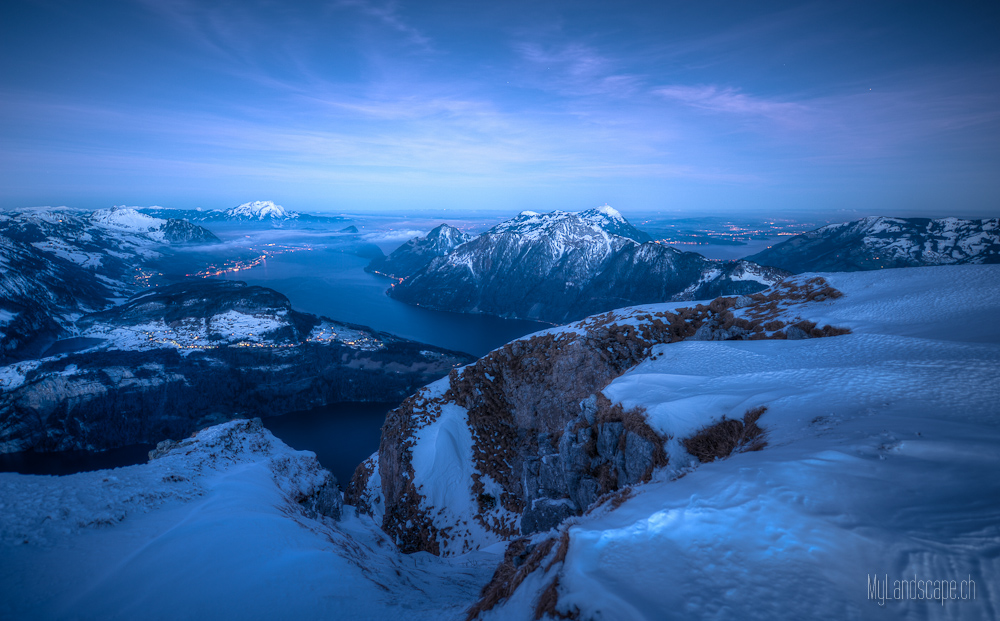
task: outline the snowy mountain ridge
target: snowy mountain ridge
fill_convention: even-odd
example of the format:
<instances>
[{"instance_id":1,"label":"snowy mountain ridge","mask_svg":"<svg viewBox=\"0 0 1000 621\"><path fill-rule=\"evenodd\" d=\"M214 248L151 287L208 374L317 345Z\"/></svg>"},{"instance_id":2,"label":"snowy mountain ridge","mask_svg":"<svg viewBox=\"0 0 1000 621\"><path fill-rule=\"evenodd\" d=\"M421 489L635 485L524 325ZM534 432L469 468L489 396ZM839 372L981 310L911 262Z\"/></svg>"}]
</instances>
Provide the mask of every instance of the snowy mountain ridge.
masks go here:
<instances>
[{"instance_id":1,"label":"snowy mountain ridge","mask_svg":"<svg viewBox=\"0 0 1000 621\"><path fill-rule=\"evenodd\" d=\"M422 268L409 274L403 273L401 281L392 285L389 295L403 302L447 311L480 313L561 323L630 304L713 297L717 295L754 293L778 281L787 274L775 268L756 266L744 261L719 262L652 242L609 206L576 213L558 211L545 214L528 211L499 224L479 236L426 263Z\"/></svg>"},{"instance_id":2,"label":"snowy mountain ridge","mask_svg":"<svg viewBox=\"0 0 1000 621\"><path fill-rule=\"evenodd\" d=\"M1000 219L967 220L956 218L933 219L921 218L898 218L877 216L850 222L829 225L791 238L745 259L795 272L812 271L849 271L934 265L1000 263Z\"/></svg>"}]
</instances>

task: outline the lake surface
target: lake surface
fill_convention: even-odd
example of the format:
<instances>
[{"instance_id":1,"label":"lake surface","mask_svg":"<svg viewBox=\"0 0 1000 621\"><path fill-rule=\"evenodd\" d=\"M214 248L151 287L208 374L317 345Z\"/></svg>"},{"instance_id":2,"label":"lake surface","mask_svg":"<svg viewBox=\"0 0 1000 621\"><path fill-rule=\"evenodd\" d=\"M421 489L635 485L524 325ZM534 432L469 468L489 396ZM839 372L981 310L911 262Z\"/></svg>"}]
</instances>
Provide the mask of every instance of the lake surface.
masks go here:
<instances>
[{"instance_id":1,"label":"lake surface","mask_svg":"<svg viewBox=\"0 0 1000 621\"><path fill-rule=\"evenodd\" d=\"M379 448L382 425L388 412L398 406L398 402L385 403L336 403L307 410L263 419L263 424L278 438L296 450L308 450L314 452L321 464L335 475L341 487L345 490L357 466Z\"/></svg>"},{"instance_id":2,"label":"lake surface","mask_svg":"<svg viewBox=\"0 0 1000 621\"><path fill-rule=\"evenodd\" d=\"M148 452L156 447L152 444L138 444L100 452L95 452L79 450L73 451L38 453L30 451L17 453L0 454L0 472L14 472L22 474L43 475L64 475L97 470L109 469L145 463L148 461Z\"/></svg>"},{"instance_id":3,"label":"lake surface","mask_svg":"<svg viewBox=\"0 0 1000 621\"><path fill-rule=\"evenodd\" d=\"M399 402L383 403L337 403L312 409L262 419L264 426L283 442L296 450L308 450L316 453L320 463L334 474L343 489L347 486L357 465L378 449L382 425L388 412L398 406ZM152 444L139 444L101 452L79 451L47 452L24 452L0 455L0 472L40 475L63 475L143 464L148 461L148 452L156 446Z\"/></svg>"},{"instance_id":4,"label":"lake surface","mask_svg":"<svg viewBox=\"0 0 1000 621\"><path fill-rule=\"evenodd\" d=\"M86 337L72 337L55 341L43 354L44 357L77 352L92 348L105 342L105 339Z\"/></svg>"},{"instance_id":5,"label":"lake surface","mask_svg":"<svg viewBox=\"0 0 1000 621\"><path fill-rule=\"evenodd\" d=\"M326 248L319 248L280 255L247 270L225 274L219 277L272 288L288 296L294 309L345 322L363 325L408 339L471 354L478 357L510 341L552 326L541 322L505 319L490 316L444 312L408 305L388 297L385 293L392 280L364 272L369 260L350 253Z\"/></svg>"}]
</instances>

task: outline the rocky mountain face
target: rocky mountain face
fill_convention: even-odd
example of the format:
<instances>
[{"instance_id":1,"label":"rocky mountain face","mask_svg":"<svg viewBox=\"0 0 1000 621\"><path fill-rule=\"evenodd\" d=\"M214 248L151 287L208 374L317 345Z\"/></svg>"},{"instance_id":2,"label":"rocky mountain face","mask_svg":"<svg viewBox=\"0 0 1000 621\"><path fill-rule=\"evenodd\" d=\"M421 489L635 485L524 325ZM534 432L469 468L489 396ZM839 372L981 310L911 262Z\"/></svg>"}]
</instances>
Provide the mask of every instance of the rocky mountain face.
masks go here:
<instances>
[{"instance_id":1,"label":"rocky mountain face","mask_svg":"<svg viewBox=\"0 0 1000 621\"><path fill-rule=\"evenodd\" d=\"M965 220L956 218L941 219L869 217L855 221L831 225L788 239L746 259L760 264L773 266L795 273L811 271L827 272L942 265L1000 263L1000 219Z\"/></svg>"},{"instance_id":2,"label":"rocky mountain face","mask_svg":"<svg viewBox=\"0 0 1000 621\"><path fill-rule=\"evenodd\" d=\"M435 554L458 554L550 528L572 515L577 515L624 488L647 480L670 462L670 439L654 429L641 409L626 409L608 399L600 390L654 353L657 345L689 340L801 339L845 334L848 330L816 324L803 318L824 302L841 296L821 278L788 280L767 291L738 297L719 297L709 304L680 308L676 304L622 309L516 340L423 389L387 416L379 451L358 468L346 494L346 502L375 517L404 551L426 550Z\"/></svg>"},{"instance_id":3,"label":"rocky mountain face","mask_svg":"<svg viewBox=\"0 0 1000 621\"><path fill-rule=\"evenodd\" d=\"M341 323L294 311L286 297L272 290L230 281L203 280L180 283L142 292L121 305L82 317L77 323L79 334L68 342L76 350L0 367L0 452L100 449L183 437L204 426L233 418L275 415L341 401L382 401L388 398L400 398L470 360L468 356L420 344L358 326Z\"/></svg>"},{"instance_id":4,"label":"rocky mountain face","mask_svg":"<svg viewBox=\"0 0 1000 621\"><path fill-rule=\"evenodd\" d=\"M116 298L126 297L138 289L147 275L143 269L152 261L162 259L173 252L172 247L181 244L200 244L218 242L217 238L206 229L181 220L153 218L127 208L114 208L91 213L66 209L43 208L0 213L0 313L0 363L37 355L45 340L67 333L75 320L83 314L104 309Z\"/></svg>"},{"instance_id":5,"label":"rocky mountain face","mask_svg":"<svg viewBox=\"0 0 1000 621\"><path fill-rule=\"evenodd\" d=\"M433 260L412 275L393 285L388 294L393 298L416 305L457 312L473 312L561 323L627 305L711 298L715 296L747 294L765 289L788 274L784 271L744 261L719 262L652 242L609 206L577 213L557 212L542 214L527 212L498 225L478 237Z\"/></svg>"},{"instance_id":6,"label":"rocky mountain face","mask_svg":"<svg viewBox=\"0 0 1000 621\"><path fill-rule=\"evenodd\" d=\"M449 254L459 246L471 240L473 236L466 234L454 227L445 224L441 224L422 237L417 237L409 240L386 257L376 258L366 267L366 271L400 279L408 277L417 272L435 258Z\"/></svg>"}]
</instances>

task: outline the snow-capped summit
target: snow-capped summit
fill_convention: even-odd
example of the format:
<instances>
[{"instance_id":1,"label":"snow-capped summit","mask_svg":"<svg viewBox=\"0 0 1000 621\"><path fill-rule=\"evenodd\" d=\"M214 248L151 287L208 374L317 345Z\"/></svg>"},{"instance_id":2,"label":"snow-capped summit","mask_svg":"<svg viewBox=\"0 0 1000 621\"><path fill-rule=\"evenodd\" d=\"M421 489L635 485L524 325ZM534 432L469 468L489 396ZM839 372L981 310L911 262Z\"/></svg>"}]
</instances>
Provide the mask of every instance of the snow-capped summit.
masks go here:
<instances>
[{"instance_id":1,"label":"snow-capped summit","mask_svg":"<svg viewBox=\"0 0 1000 621\"><path fill-rule=\"evenodd\" d=\"M230 219L241 220L253 220L262 221L266 219L275 220L286 220L298 218L299 214L296 212L286 210L283 206L275 204L273 201L254 201L245 203L225 211L225 216Z\"/></svg>"}]
</instances>

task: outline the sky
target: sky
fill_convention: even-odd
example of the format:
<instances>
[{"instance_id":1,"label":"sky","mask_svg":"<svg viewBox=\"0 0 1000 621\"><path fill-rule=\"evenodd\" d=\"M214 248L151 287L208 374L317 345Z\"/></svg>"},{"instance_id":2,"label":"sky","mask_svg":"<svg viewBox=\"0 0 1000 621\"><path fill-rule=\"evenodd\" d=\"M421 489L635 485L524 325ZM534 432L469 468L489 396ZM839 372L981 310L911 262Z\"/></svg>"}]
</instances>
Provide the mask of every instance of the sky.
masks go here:
<instances>
[{"instance_id":1,"label":"sky","mask_svg":"<svg viewBox=\"0 0 1000 621\"><path fill-rule=\"evenodd\" d=\"M327 2L148 0L97 1L3 0L0 14L0 208L48 205L100 208L114 204L225 208L251 200L272 200L297 211L367 212L577 210L607 203L627 214L655 213L687 215L768 214L997 217L1000 213L1000 12L989 3L859 2L492 2L338 0Z\"/></svg>"}]
</instances>

